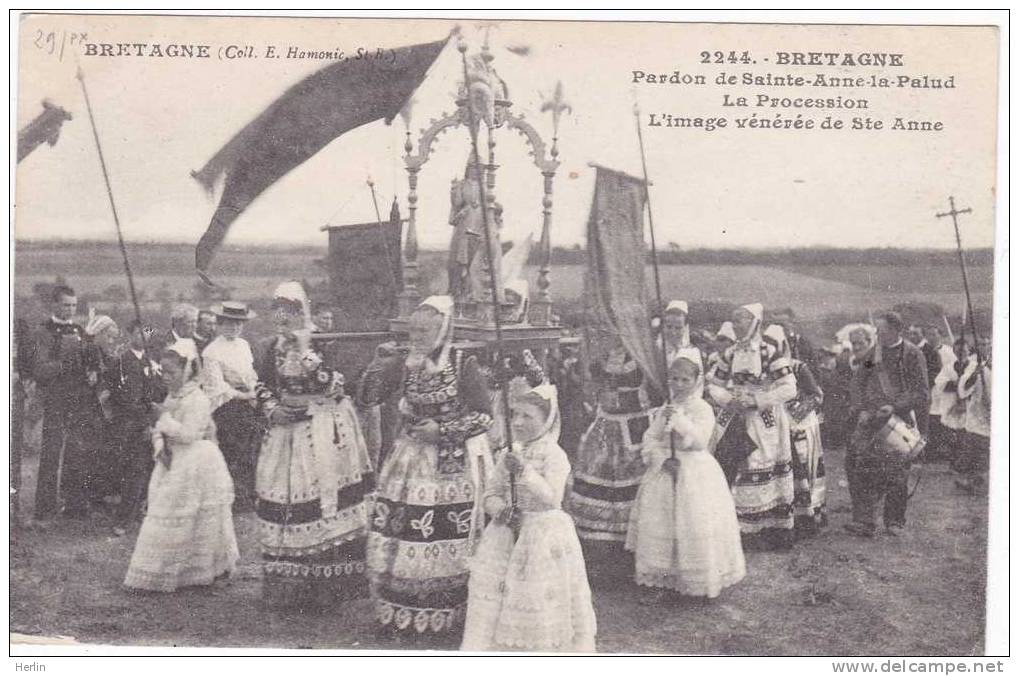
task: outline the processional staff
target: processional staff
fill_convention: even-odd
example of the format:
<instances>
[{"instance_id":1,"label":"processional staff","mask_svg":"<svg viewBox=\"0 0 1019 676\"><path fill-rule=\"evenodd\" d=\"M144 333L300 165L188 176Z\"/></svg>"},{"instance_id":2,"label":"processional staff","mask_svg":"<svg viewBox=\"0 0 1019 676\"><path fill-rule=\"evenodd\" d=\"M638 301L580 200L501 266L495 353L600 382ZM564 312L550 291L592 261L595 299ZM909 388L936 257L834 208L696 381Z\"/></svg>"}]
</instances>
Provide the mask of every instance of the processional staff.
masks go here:
<instances>
[{"instance_id":1,"label":"processional staff","mask_svg":"<svg viewBox=\"0 0 1019 676\"><path fill-rule=\"evenodd\" d=\"M392 259L389 246L388 237L388 233L384 230L384 226L382 222L375 189L375 184L370 175L367 179L367 184L370 189L373 204L379 228L379 235L381 239L384 254L386 262L386 267L392 287L394 293L398 291L397 279L392 267Z\"/></svg>"},{"instance_id":2,"label":"processional staff","mask_svg":"<svg viewBox=\"0 0 1019 676\"><path fill-rule=\"evenodd\" d=\"M982 387L986 388L986 384L983 369L983 359L979 344L979 339L976 327L968 279L968 274L962 247L958 219L958 215L972 213L972 209L968 207L960 210L956 209L953 196L949 196L950 211L936 214L936 218L951 217L953 222L959 260L964 288L968 321L973 338L975 352L977 359L977 366ZM967 321L963 320L962 333L964 338Z\"/></svg>"},{"instance_id":3,"label":"processional staff","mask_svg":"<svg viewBox=\"0 0 1019 676\"><path fill-rule=\"evenodd\" d=\"M141 329L142 323L141 313L132 272L119 218L113 195L111 184L88 92L83 71L79 65L76 76L82 89L89 117L94 139L112 213L117 232L118 242L128 283L130 296L134 311L136 321ZM145 330L141 330L143 343L146 342Z\"/></svg>"},{"instance_id":4,"label":"processional staff","mask_svg":"<svg viewBox=\"0 0 1019 676\"><path fill-rule=\"evenodd\" d=\"M645 194L648 212L653 274L654 278L657 306L661 312L663 305L654 226L653 221L653 212L651 205L648 174L646 162L646 156L640 120L640 112L638 107L635 103L634 109L645 187ZM663 334L663 342L661 354L662 377L665 381L664 386L667 403L672 405L672 397L671 390L668 384L668 358L666 352ZM676 457L675 444L670 430L669 435L670 459L675 461ZM664 328L664 317L662 317L660 327ZM673 473L674 485L678 477Z\"/></svg>"},{"instance_id":5,"label":"processional staff","mask_svg":"<svg viewBox=\"0 0 1019 676\"><path fill-rule=\"evenodd\" d=\"M502 364L503 338L495 268L495 263L492 259L492 241L485 181L478 181L482 206L481 210L485 242L485 250L486 254L495 332L495 364ZM509 399L509 380L501 377L500 389L503 409L505 442L508 452L512 452L513 442L511 423L511 409ZM469 97L465 104L473 163L478 167L482 167L478 147L478 135L477 120ZM511 522L515 537L518 533L518 523L515 515L516 505L516 487L514 475L510 472L509 481L510 490ZM469 86L469 75L466 54L467 46L461 37L458 43L458 50L461 56L465 88Z\"/></svg>"}]
</instances>

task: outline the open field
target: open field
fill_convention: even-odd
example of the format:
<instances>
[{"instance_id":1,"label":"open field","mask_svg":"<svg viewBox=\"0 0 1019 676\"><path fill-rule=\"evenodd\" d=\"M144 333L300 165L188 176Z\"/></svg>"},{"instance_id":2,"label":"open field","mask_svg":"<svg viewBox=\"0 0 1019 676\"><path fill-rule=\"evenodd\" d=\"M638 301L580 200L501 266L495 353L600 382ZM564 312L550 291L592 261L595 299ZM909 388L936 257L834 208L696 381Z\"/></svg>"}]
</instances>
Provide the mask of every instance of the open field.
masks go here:
<instances>
[{"instance_id":1,"label":"open field","mask_svg":"<svg viewBox=\"0 0 1019 676\"><path fill-rule=\"evenodd\" d=\"M945 265L921 265L906 267L899 267L876 265L839 265L829 266L799 265L786 268L792 273L851 284L882 293L908 294L917 293L950 294L961 293L962 286L961 273L957 264ZM993 285L993 268L988 265L969 265L970 292L989 293Z\"/></svg>"},{"instance_id":2,"label":"open field","mask_svg":"<svg viewBox=\"0 0 1019 676\"><path fill-rule=\"evenodd\" d=\"M663 295L667 298L683 298L694 303L693 326L715 329L729 306L757 301L769 308L790 307L798 313L800 329L814 340L825 341L845 322L865 319L869 313L906 303L938 305L957 324L962 313L963 298L958 267L943 261L932 264L922 253L916 253L914 264L879 265L795 263L793 256L786 265L716 264L690 264L662 266ZM59 274L69 281L84 299L100 300L99 310L119 316L115 303L125 304L126 286L118 250L112 243L56 244L33 242L17 246L14 290L19 314L30 319L41 312L39 305L27 302L38 283L51 283ZM280 280L303 279L312 291L318 286L320 297L329 276L319 261L327 255L324 247L223 249L211 271L214 280L228 289L231 297L250 302L266 301ZM129 244L138 289L145 302L144 313L157 316L168 314L170 303L185 299L203 305L201 284L194 272L193 246L181 244L135 244ZM564 264L552 266L550 291L558 312L565 316L580 312L585 266ZM423 250L419 257L419 289L423 295L445 292L445 253ZM991 307L993 268L985 264L969 268L974 303L979 315ZM532 289L536 289L537 266L527 266ZM704 303L713 304L713 316L703 316ZM731 252L731 257L738 260L740 252ZM909 251L899 257L911 260Z\"/></svg>"},{"instance_id":3,"label":"open field","mask_svg":"<svg viewBox=\"0 0 1019 676\"><path fill-rule=\"evenodd\" d=\"M861 275L853 266L831 266L822 270L812 268L791 270L771 267L735 265L688 265L661 267L663 295L667 297L736 303L761 302L767 307L792 307L804 317L815 317L831 312L860 312L864 317L868 309L876 310L909 300L917 300L941 304L952 312L961 307L962 291L958 268L944 267L886 269L878 268L867 271L874 279L873 287L858 283ZM558 266L550 272L554 297L560 299L578 299L582 296L584 267L578 266ZM989 305L991 298L989 285L973 285L975 305ZM989 269L973 273L974 278L986 278ZM899 279L911 279L908 287L899 283ZM954 273L954 286L944 280Z\"/></svg>"},{"instance_id":4,"label":"open field","mask_svg":"<svg viewBox=\"0 0 1019 676\"><path fill-rule=\"evenodd\" d=\"M886 301L904 298L924 298L953 307L962 290L958 267L947 265L925 265L893 267L872 265L786 266L781 268L752 265L684 265L663 267L663 293L693 299L739 302L756 299L768 306L791 305L807 314L820 303L821 310L837 302L856 308L873 299L879 307ZM62 275L78 286L81 293L100 294L112 285L125 285L119 255L114 248L32 248L16 252L15 296L30 296L33 284ZM226 250L218 259L212 275L216 282L234 289L236 297L257 298L272 292L272 285L285 277L321 281L327 277L325 269L316 261L326 254L310 250L292 251L252 250L243 252ZM173 297L193 294L195 283L192 248L167 248L163 244L149 249L131 244L132 262L139 287L150 300L164 286ZM565 301L581 298L584 266L556 265L551 273L553 297ZM422 286L436 292L444 276L442 254L424 251L420 259ZM989 266L971 267L971 289L981 305L990 301L992 270ZM527 267L532 281L537 277L537 267Z\"/></svg>"},{"instance_id":5,"label":"open field","mask_svg":"<svg viewBox=\"0 0 1019 676\"><path fill-rule=\"evenodd\" d=\"M830 527L817 538L797 545L791 554L748 552L748 578L707 605L649 607L640 603L629 557L592 548L586 557L599 625L598 650L607 652L791 655L979 655L983 652L987 511L987 499L956 494L951 473L942 465L926 465L919 491L909 505L909 527L902 539L881 535L871 540L852 539L841 528L850 518L840 451L827 454ZM115 539L103 521L63 522L46 532L15 530L10 552L11 630L20 633L69 636L86 643L125 645L370 649L457 649L456 639L402 644L374 635L370 602L362 599L315 614L272 611L261 605L255 520L251 514L235 519L242 560L238 573L227 587L214 590L188 590L166 595L129 593L121 587L137 531ZM23 505L31 506L35 459L26 462Z\"/></svg>"}]
</instances>

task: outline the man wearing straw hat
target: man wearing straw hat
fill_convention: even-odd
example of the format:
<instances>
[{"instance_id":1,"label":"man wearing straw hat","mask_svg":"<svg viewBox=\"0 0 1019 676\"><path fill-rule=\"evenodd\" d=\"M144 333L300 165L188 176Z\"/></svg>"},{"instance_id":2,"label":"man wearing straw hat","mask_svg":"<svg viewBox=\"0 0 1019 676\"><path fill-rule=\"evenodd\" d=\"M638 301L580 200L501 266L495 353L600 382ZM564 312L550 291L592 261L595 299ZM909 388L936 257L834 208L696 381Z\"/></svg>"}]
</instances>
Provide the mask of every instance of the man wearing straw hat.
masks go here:
<instances>
[{"instance_id":1,"label":"man wearing straw hat","mask_svg":"<svg viewBox=\"0 0 1019 676\"><path fill-rule=\"evenodd\" d=\"M225 301L211 306L211 312L216 315L219 334L204 350L202 356L204 387L213 407L213 417L217 427L218 443L226 461L235 486L235 512L252 508L254 484L254 454L260 428L255 409L257 376L254 367L254 359L249 343L241 336L244 324L256 316L243 302Z\"/></svg>"}]
</instances>

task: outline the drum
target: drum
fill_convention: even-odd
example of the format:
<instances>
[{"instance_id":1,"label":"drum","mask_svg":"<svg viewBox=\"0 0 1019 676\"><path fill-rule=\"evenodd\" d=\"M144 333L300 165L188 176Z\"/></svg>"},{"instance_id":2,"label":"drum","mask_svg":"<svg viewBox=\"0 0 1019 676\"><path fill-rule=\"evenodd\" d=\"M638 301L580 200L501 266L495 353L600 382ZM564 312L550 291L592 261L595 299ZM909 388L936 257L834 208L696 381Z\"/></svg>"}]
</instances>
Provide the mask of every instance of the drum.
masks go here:
<instances>
[{"instance_id":1,"label":"drum","mask_svg":"<svg viewBox=\"0 0 1019 676\"><path fill-rule=\"evenodd\" d=\"M896 415L892 415L877 433L877 442L890 456L903 461L910 461L916 458L924 449L926 441L916 427L910 425Z\"/></svg>"}]
</instances>

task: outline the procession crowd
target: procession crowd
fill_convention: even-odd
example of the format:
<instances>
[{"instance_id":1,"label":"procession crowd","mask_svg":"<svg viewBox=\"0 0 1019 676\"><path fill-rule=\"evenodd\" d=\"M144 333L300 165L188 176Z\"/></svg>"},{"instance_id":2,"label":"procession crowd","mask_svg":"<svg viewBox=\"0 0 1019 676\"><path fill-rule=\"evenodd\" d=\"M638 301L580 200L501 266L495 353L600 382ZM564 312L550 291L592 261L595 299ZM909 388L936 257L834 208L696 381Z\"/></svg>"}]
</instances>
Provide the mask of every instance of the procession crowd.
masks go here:
<instances>
[{"instance_id":1,"label":"procession crowd","mask_svg":"<svg viewBox=\"0 0 1019 676\"><path fill-rule=\"evenodd\" d=\"M605 356L588 361L566 351L542 362L526 350L493 364L453 344L454 303L449 296L431 296L410 316L408 346L384 343L353 384L327 363L315 334L329 329L327 313L316 315L301 284L286 281L271 299L275 334L251 345L242 334L253 313L244 303L225 301L202 311L186 304L174 308L167 333L134 320L122 330L104 314L76 324L77 296L65 285L53 289L51 317L33 331L16 332L12 433L20 450L25 386L32 381L43 403L43 430L32 524L44 530L57 518L81 519L101 512L116 536L138 535L123 585L132 590L167 593L189 586L224 584L239 560L234 514L255 510L266 604L272 608L309 608L369 596L378 630L403 635L462 632L462 649L595 652L597 625L581 541L614 542L635 554L633 577L649 603L715 597L746 576L745 549L789 550L828 526L825 450L843 446L853 515L845 529L852 536L901 535L906 526L911 462L948 460L957 472L960 493L986 490L990 431L991 341L946 340L938 326L907 326L895 311L847 328L836 343L815 349L797 330L791 310L768 314L760 304L743 305L716 331L691 331L688 303L672 300L654 323L652 358L617 334ZM21 455L12 462L13 509L17 510ZM597 386L597 401L584 402L588 379Z\"/></svg>"}]
</instances>

